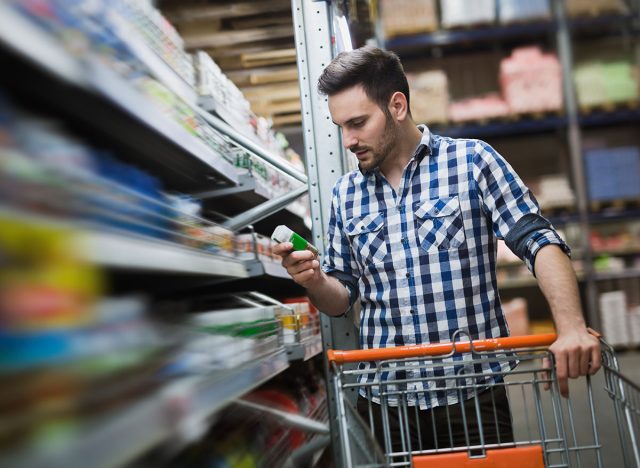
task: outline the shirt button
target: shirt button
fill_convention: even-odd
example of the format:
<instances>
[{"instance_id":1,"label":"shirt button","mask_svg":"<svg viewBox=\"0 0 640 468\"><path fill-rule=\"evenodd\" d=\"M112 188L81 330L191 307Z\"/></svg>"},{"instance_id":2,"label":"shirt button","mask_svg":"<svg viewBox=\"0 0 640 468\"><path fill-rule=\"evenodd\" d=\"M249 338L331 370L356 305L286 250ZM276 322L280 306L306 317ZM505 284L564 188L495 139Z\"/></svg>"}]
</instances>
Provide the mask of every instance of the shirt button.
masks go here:
<instances>
[{"instance_id":1,"label":"shirt button","mask_svg":"<svg viewBox=\"0 0 640 468\"><path fill-rule=\"evenodd\" d=\"M411 275L408 271L406 274L406 278L410 278L411 276Z\"/></svg>"},{"instance_id":2,"label":"shirt button","mask_svg":"<svg viewBox=\"0 0 640 468\"><path fill-rule=\"evenodd\" d=\"M410 313L413 314L415 313L415 310L414 309L410 309Z\"/></svg>"},{"instance_id":3,"label":"shirt button","mask_svg":"<svg viewBox=\"0 0 640 468\"><path fill-rule=\"evenodd\" d=\"M401 240L403 244L406 244L407 242L407 238L405 237L404 236Z\"/></svg>"}]
</instances>

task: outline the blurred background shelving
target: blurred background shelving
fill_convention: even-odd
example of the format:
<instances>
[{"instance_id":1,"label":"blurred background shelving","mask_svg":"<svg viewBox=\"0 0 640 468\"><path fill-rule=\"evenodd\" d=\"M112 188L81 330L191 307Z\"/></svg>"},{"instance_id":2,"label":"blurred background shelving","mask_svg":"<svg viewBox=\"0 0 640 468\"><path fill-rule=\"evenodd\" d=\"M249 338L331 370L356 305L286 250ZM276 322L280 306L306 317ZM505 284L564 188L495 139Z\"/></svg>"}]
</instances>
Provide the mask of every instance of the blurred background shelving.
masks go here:
<instances>
[{"instance_id":1,"label":"blurred background shelving","mask_svg":"<svg viewBox=\"0 0 640 468\"><path fill-rule=\"evenodd\" d=\"M87 460L95 467L207 464L235 458L226 445L205 442L232 420L251 417L253 426L238 425L232 436L252 444L245 455L255 463L278 463L305 466L323 453L329 439L322 433L327 417L320 357L322 346L318 314L272 254L269 236L276 225L285 223L307 238L312 232L302 158L274 126L274 116L246 97L203 49L223 39L199 45L188 33L183 39L154 3L144 0L111 2L1 2L0 7L0 167L0 250L3 260L0 294L0 365L2 424L0 431L0 466L77 466ZM240 399L255 401L296 417L297 428L242 407ZM259 15L260 2L248 2L231 16L245 27ZM280 16L286 1L266 4ZM242 59L259 65L263 58L253 55ZM282 62L295 66L295 54ZM231 33L233 43L243 42Z\"/></svg>"},{"instance_id":2,"label":"blurred background shelving","mask_svg":"<svg viewBox=\"0 0 640 468\"><path fill-rule=\"evenodd\" d=\"M272 254L269 234L280 223L311 239L301 109L290 0L215 0L11 1L0 2L0 249L2 260L0 351L0 466L69 466L89 458L94 466L213 466L233 460L243 466L312 466L325 454L327 410L318 313ZM485 139L505 156L532 189L546 215L569 241L587 318L618 348L636 348L640 342L640 199L639 5L637 0L553 1L351 0L331 4L346 14L355 46L374 42L400 54L410 80L413 117L442 135ZM531 274L500 245L497 281L513 333L542 332L552 327L549 312ZM267 406L300 418L294 427L264 410Z\"/></svg>"},{"instance_id":3,"label":"blurred background shelving","mask_svg":"<svg viewBox=\"0 0 640 468\"><path fill-rule=\"evenodd\" d=\"M382 0L356 3L349 9L351 29L358 45L373 42L399 54L409 79L414 120L427 123L434 132L452 137L484 139L504 155L533 191L544 212L574 249L572 257L579 281L585 313L589 322L604 330L618 346L637 346L640 342L637 332L639 289L637 240L640 168L638 162L640 143L638 136L640 64L640 9L637 1L607 0L592 1L568 0L562 2L540 1L483 0L477 2L422 0ZM525 304L526 314L519 314L526 326L513 325L517 330L553 328L548 308L530 273L501 245L499 251L498 284L505 303ZM607 302L608 293L618 294L619 302ZM635 332L619 334L625 324Z\"/></svg>"}]
</instances>

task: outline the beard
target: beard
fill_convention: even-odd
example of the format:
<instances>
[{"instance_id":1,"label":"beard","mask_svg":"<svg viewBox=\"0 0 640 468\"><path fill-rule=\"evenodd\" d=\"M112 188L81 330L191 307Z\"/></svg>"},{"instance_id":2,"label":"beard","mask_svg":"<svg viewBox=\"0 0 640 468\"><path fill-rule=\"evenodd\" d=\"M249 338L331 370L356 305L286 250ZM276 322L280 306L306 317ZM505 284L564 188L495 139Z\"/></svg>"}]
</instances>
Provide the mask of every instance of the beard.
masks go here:
<instances>
[{"instance_id":1,"label":"beard","mask_svg":"<svg viewBox=\"0 0 640 468\"><path fill-rule=\"evenodd\" d=\"M359 167L361 171L369 171L378 167L386 160L396 146L398 137L394 122L391 117L387 115L386 118L385 127L382 135L374 147L377 149L369 148L355 147L350 149L353 153L366 149L370 151L372 157L359 161Z\"/></svg>"}]
</instances>

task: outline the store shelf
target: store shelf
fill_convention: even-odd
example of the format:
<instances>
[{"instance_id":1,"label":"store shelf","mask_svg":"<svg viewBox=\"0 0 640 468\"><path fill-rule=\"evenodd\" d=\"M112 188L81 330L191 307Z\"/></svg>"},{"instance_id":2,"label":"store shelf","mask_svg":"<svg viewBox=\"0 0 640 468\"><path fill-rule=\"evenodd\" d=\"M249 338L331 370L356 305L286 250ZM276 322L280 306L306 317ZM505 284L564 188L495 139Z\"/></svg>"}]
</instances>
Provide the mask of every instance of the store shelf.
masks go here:
<instances>
[{"instance_id":1,"label":"store shelf","mask_svg":"<svg viewBox=\"0 0 640 468\"><path fill-rule=\"evenodd\" d=\"M302 341L303 343L287 345L286 348L288 357L290 361L301 360L305 361L321 353L323 348L322 345L322 339L320 335L314 335Z\"/></svg>"},{"instance_id":2,"label":"store shelf","mask_svg":"<svg viewBox=\"0 0 640 468\"><path fill-rule=\"evenodd\" d=\"M187 442L194 440L208 427L208 420L216 412L234 400L264 383L287 369L289 365L286 352L283 348L276 352L265 356L232 370L217 372L211 377L195 377L178 383L171 391L170 400L174 401L174 406L180 406L180 426L187 431L181 434L183 439Z\"/></svg>"},{"instance_id":3,"label":"store shelf","mask_svg":"<svg viewBox=\"0 0 640 468\"><path fill-rule=\"evenodd\" d=\"M515 136L519 135L552 132L565 128L567 125L567 119L563 116L547 116L538 118L523 117L519 120L492 121L485 123L472 122L465 124L448 126L438 125L433 125L433 131L438 134L454 138L481 138L503 136Z\"/></svg>"},{"instance_id":4,"label":"store shelf","mask_svg":"<svg viewBox=\"0 0 640 468\"><path fill-rule=\"evenodd\" d=\"M636 220L640 218L640 209L628 210L617 210L613 209L609 210L607 209L597 213L590 213L589 218L590 222L595 223L603 223L623 221Z\"/></svg>"},{"instance_id":5,"label":"store shelf","mask_svg":"<svg viewBox=\"0 0 640 468\"><path fill-rule=\"evenodd\" d=\"M597 272L594 274L594 278L596 281L617 280L635 278L640 278L640 268L627 269L627 270L612 272Z\"/></svg>"},{"instance_id":6,"label":"store shelf","mask_svg":"<svg viewBox=\"0 0 640 468\"><path fill-rule=\"evenodd\" d=\"M615 108L612 110L594 110L587 113L582 113L579 117L579 122L582 127L598 127L603 126L618 125L622 124L627 125L640 122L640 105L638 105L634 108L627 107Z\"/></svg>"},{"instance_id":7,"label":"store shelf","mask_svg":"<svg viewBox=\"0 0 640 468\"><path fill-rule=\"evenodd\" d=\"M629 14L617 14L609 13L596 16L590 16L569 18L568 23L571 30L575 32L586 32L593 33L594 30L602 27L615 29L618 34L621 26L632 26L634 22L640 19L637 15Z\"/></svg>"},{"instance_id":8,"label":"store shelf","mask_svg":"<svg viewBox=\"0 0 640 468\"><path fill-rule=\"evenodd\" d=\"M398 37L385 41L385 48L396 51L404 49L423 47L446 46L460 45L464 44L521 38L545 36L556 29L552 21L538 21L534 22L499 26L487 26L469 29L463 29L441 30L434 33Z\"/></svg>"},{"instance_id":9,"label":"store shelf","mask_svg":"<svg viewBox=\"0 0 640 468\"><path fill-rule=\"evenodd\" d=\"M92 468L110 468L123 465L155 446L170 438L171 432L165 400L158 394L154 394L135 404L122 409L110 416L95 420L74 437L73 442L55 444L47 448L23 448L0 458L0 466L28 468L66 468L77 465L80 460L89 461Z\"/></svg>"},{"instance_id":10,"label":"store shelf","mask_svg":"<svg viewBox=\"0 0 640 468\"><path fill-rule=\"evenodd\" d=\"M82 258L106 267L133 270L138 270L168 273L176 273L221 276L232 278L248 278L249 274L244 263L233 258L216 255L167 242L151 240L139 237L101 232L80 232L78 236L79 251Z\"/></svg>"},{"instance_id":11,"label":"store shelf","mask_svg":"<svg viewBox=\"0 0 640 468\"><path fill-rule=\"evenodd\" d=\"M86 72L93 89L99 94L146 126L156 132L158 136L168 140L179 147L186 155L196 158L204 163L225 179L236 184L238 183L238 169L233 165L211 149L200 139L190 134L176 122L158 112L154 104L113 71L96 60L88 60Z\"/></svg>"},{"instance_id":12,"label":"store shelf","mask_svg":"<svg viewBox=\"0 0 640 468\"><path fill-rule=\"evenodd\" d=\"M122 269L130 271L160 272L168 274L184 274L222 276L230 278L248 278L251 274L245 262L234 258L217 255L171 242L145 237L128 232L111 230L86 223L76 223L39 215L18 212L0 205L0 219L4 218L21 221L35 226L61 230L69 233L69 238L73 240L74 253L81 260L88 261L104 267Z\"/></svg>"}]
</instances>

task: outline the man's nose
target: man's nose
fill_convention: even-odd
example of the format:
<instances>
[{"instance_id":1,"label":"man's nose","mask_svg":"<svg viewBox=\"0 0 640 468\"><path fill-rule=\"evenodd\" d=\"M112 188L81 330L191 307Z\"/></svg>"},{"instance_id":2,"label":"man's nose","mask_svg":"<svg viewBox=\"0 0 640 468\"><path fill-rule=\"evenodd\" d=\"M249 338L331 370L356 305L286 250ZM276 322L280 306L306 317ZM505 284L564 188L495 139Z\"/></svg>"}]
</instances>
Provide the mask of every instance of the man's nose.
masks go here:
<instances>
[{"instance_id":1,"label":"man's nose","mask_svg":"<svg viewBox=\"0 0 640 468\"><path fill-rule=\"evenodd\" d=\"M342 133L343 146L348 149L352 147L357 146L358 142L358 140L356 137L353 132L350 132L344 129L343 128Z\"/></svg>"}]
</instances>

